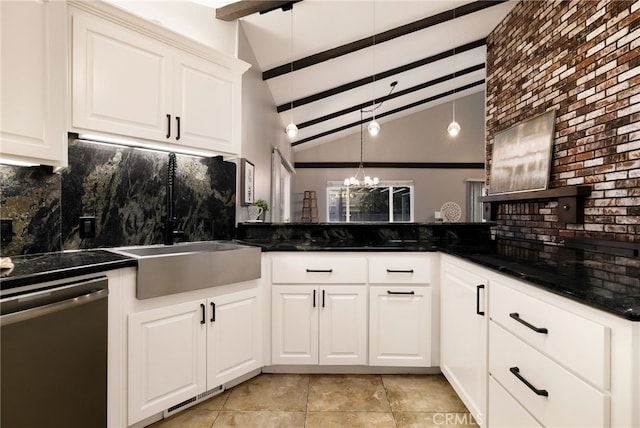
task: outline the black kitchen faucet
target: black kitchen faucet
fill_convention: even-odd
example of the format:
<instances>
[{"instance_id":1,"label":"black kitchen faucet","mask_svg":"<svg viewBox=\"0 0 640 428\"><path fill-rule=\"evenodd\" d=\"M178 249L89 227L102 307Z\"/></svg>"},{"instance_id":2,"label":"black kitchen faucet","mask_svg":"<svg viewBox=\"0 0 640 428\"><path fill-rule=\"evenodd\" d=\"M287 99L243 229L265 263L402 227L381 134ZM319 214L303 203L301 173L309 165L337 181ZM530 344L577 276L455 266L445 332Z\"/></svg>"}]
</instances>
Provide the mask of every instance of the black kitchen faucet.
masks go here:
<instances>
[{"instance_id":1,"label":"black kitchen faucet","mask_svg":"<svg viewBox=\"0 0 640 428\"><path fill-rule=\"evenodd\" d=\"M184 237L184 231L175 229L177 222L177 218L175 214L174 187L176 167L176 156L174 152L169 153L168 168L166 187L166 212L164 236L164 245L173 245L175 237Z\"/></svg>"}]
</instances>

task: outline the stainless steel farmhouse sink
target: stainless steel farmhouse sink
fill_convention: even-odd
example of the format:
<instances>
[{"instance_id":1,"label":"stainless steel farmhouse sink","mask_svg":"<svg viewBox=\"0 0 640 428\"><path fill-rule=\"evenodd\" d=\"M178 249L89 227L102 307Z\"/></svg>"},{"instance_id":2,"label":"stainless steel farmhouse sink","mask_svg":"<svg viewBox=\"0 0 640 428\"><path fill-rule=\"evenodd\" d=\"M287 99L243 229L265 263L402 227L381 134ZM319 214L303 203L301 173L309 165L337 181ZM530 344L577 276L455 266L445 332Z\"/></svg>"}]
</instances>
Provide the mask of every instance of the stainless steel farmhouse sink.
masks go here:
<instances>
[{"instance_id":1,"label":"stainless steel farmhouse sink","mask_svg":"<svg viewBox=\"0 0 640 428\"><path fill-rule=\"evenodd\" d=\"M137 299L144 299L245 281L260 278L261 274L261 248L244 245L229 241L202 241L169 245L136 246L113 248L111 251L138 259L138 265L136 295Z\"/></svg>"}]
</instances>

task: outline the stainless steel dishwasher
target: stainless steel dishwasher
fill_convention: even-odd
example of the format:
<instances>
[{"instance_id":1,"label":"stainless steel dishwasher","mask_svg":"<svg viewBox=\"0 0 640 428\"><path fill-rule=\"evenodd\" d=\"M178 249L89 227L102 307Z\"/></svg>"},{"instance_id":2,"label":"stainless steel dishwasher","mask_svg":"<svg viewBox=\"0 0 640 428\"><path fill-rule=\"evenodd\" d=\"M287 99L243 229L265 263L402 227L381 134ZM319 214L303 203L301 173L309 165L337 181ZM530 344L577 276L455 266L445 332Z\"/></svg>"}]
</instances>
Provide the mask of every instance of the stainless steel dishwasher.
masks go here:
<instances>
[{"instance_id":1,"label":"stainless steel dishwasher","mask_svg":"<svg viewBox=\"0 0 640 428\"><path fill-rule=\"evenodd\" d=\"M0 301L0 365L0 425L4 428L27 427L105 427L107 423L107 348L108 282L105 276L10 294L10 290L5 290Z\"/></svg>"}]
</instances>

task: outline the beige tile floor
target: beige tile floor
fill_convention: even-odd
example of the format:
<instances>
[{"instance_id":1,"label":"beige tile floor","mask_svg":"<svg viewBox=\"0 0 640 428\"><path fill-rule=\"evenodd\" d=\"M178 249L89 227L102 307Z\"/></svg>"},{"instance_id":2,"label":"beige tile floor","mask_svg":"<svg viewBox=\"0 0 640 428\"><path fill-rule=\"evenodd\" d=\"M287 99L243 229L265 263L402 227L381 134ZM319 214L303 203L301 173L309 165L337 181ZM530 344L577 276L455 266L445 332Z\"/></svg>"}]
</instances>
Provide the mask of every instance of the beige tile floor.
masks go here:
<instances>
[{"instance_id":1,"label":"beige tile floor","mask_svg":"<svg viewBox=\"0 0 640 428\"><path fill-rule=\"evenodd\" d=\"M396 427L401 428L416 427L477 427L462 402L442 375L344 375L262 374L208 400L152 425L153 428L266 427L282 428L289 427L327 428L336 427Z\"/></svg>"}]
</instances>

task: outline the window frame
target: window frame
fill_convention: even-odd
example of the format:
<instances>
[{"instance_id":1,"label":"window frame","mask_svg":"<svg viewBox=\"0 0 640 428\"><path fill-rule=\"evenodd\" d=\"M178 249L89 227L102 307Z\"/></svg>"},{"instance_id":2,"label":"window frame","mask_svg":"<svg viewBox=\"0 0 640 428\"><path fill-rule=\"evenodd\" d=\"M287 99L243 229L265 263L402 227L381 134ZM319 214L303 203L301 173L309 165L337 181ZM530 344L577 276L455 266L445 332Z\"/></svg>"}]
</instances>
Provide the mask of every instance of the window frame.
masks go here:
<instances>
[{"instance_id":1,"label":"window frame","mask_svg":"<svg viewBox=\"0 0 640 428\"><path fill-rule=\"evenodd\" d=\"M415 218L415 184L413 180L384 180L376 185L366 186L345 186L343 181L327 181L326 186L326 214L327 223L380 223L375 221L351 221L351 198L347 193L347 200L345 217L346 221L338 220L332 220L330 216L330 207L331 209L330 198L332 193L336 188L339 191L345 190L349 187L365 188L388 188L389 194L389 218L388 223L413 223ZM394 221L394 213L393 196L394 188L405 187L409 188L410 200L410 211L409 215L410 219L406 221Z\"/></svg>"}]
</instances>

